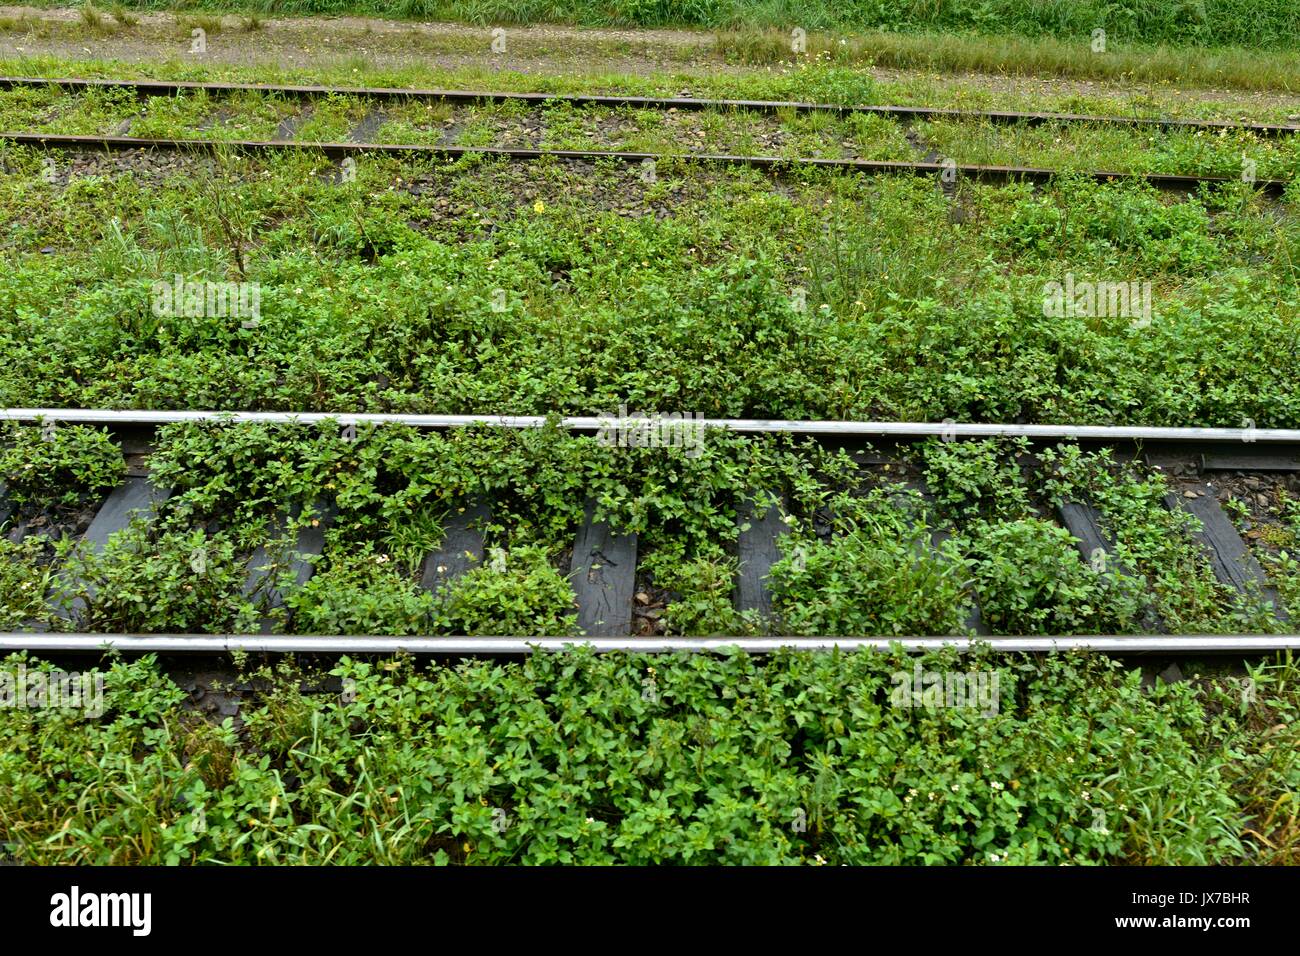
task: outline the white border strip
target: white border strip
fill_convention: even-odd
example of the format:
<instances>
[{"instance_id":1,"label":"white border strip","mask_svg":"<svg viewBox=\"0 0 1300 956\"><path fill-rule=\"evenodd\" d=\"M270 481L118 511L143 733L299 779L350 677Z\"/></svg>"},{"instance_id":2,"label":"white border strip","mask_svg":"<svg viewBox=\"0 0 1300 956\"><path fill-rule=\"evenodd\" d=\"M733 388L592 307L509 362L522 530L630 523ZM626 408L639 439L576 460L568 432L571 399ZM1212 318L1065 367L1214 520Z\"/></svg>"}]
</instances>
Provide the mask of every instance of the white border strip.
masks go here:
<instances>
[{"instance_id":1,"label":"white border strip","mask_svg":"<svg viewBox=\"0 0 1300 956\"><path fill-rule=\"evenodd\" d=\"M784 433L828 435L973 438L978 437L1022 437L1034 439L1164 440L1183 441L1300 443L1300 429L1228 428L1027 424L729 419L694 419L695 426L745 433ZM73 409L41 408L2 408L0 420L60 422L82 424L128 425L153 425L199 421L214 421L310 424L332 422L342 425L366 423L407 425L419 428L448 428L484 425L516 429L542 428L549 422L547 416L475 415L440 415L349 413ZM565 417L556 420L561 427L582 431L596 431L618 420L613 414L599 417ZM628 420L636 420L647 412L630 413Z\"/></svg>"},{"instance_id":2,"label":"white border strip","mask_svg":"<svg viewBox=\"0 0 1300 956\"><path fill-rule=\"evenodd\" d=\"M758 655L782 650L827 651L887 650L896 646L909 650L929 650L949 646L964 652L983 645L997 651L1038 653L1082 649L1114 653L1271 652L1300 649L1300 635L1112 635L996 637L860 637L674 638L490 637L441 636L398 638L379 636L335 636L162 634L144 635L73 633L61 634L0 633L0 652L27 650L39 652L90 652L105 651L209 654L237 651L260 653L385 654L405 653L456 656L525 655L538 651L560 651L572 646L584 646L599 652L663 653L683 651L722 652L737 648Z\"/></svg>"}]
</instances>

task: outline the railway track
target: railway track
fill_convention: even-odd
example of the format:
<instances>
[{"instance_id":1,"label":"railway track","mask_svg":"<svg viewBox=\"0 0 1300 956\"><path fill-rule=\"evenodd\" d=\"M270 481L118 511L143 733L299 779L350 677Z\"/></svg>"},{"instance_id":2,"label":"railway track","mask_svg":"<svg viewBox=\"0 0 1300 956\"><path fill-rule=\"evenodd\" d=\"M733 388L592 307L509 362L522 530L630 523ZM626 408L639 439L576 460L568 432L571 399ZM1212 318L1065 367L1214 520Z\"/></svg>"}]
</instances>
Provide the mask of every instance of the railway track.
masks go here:
<instances>
[{"instance_id":1,"label":"railway track","mask_svg":"<svg viewBox=\"0 0 1300 956\"><path fill-rule=\"evenodd\" d=\"M632 165L685 162L754 168L773 172L815 169L828 169L874 175L895 174L934 176L950 186L944 176L960 176L980 182L1015 182L1050 183L1062 173L1050 168L928 162L737 155L710 153L668 153L492 147L474 147L356 142L302 142L294 140L236 140L172 139L19 132L0 132L0 142L43 149L122 150L258 153L285 151L318 153L336 159L364 155L377 155L455 159L472 155L516 161L527 161L547 158L564 161L612 161ZM1238 181L1230 177L1095 170L1071 171L1075 175L1082 175L1096 182L1141 181L1166 190L1192 193L1204 185L1227 185ZM1291 183L1285 180L1259 179L1252 182L1252 187L1270 197L1281 197Z\"/></svg>"},{"instance_id":2,"label":"railway track","mask_svg":"<svg viewBox=\"0 0 1300 956\"><path fill-rule=\"evenodd\" d=\"M632 636L638 537L619 533L594 518L591 501L573 546L570 572L578 604L578 625L587 637L410 637L231 634L0 633L0 651L98 652L109 646L125 653L218 654L230 651L317 654L409 652L450 656L523 654L581 643L600 651L713 651L738 646L756 654L787 648L808 650L882 648L895 644L917 650L946 645L964 649L983 641L1005 651L1037 652L1085 648L1116 654L1193 655L1211 653L1262 653L1300 649L1299 634L1179 635L1175 634L1002 636L987 634L975 610L966 625L975 636L681 638ZM743 434L798 434L847 449L871 439L902 446L938 436L947 440L998 437L1024 438L1036 443L1067 439L1104 446L1183 476L1181 487L1211 489L1211 480L1221 472L1300 473L1300 429L1183 428L972 423L836 422L706 419L703 425ZM394 424L430 429L484 426L517 429L540 428L552 421L540 416L360 415L317 413L39 409L0 409L0 421L104 426L133 454L148 454L156 427L176 422ZM1272 601L1278 619L1286 621L1286 610L1212 490L1166 495L1165 507L1191 512L1199 521L1198 541L1219 583L1245 594L1256 589ZM776 505L766 511L742 514L737 527L738 572L734 599L739 610L772 611L767 573L782 556L782 536L787 530ZM475 500L448 521L443 542L421 565L421 585L434 590L484 559L485 547L479 527L492 508L491 500ZM103 501L82 538L87 547L99 549L138 514L147 515L169 495L137 471ZM1069 532L1083 558L1104 561L1113 548L1099 513L1087 500L1058 505L1055 520ZM295 560L300 582L312 575L312 559L324 551L323 531L308 527L298 534ZM581 432L599 429L603 418L575 417L560 420L559 426ZM259 581L257 554L249 560L250 587Z\"/></svg>"},{"instance_id":3,"label":"railway track","mask_svg":"<svg viewBox=\"0 0 1300 956\"><path fill-rule=\"evenodd\" d=\"M595 95L367 87L347 87L127 79L48 78L0 76L0 89L55 88L78 92L125 88L140 97L171 96L200 92L214 96L255 93L307 100L336 96L349 96L386 102L410 100L468 104L498 104L515 103L533 106L563 104L575 107L591 107L689 111L730 110L769 114L785 112L842 115L861 114L881 116L902 121L949 120L984 122L999 125L1039 125L1049 123L1113 125L1146 129L1201 131L1240 130L1271 138L1300 133L1300 125L1251 123L1201 119L1184 119L1045 112L949 109L899 105L853 105L797 101L777 101L613 95Z\"/></svg>"},{"instance_id":4,"label":"railway track","mask_svg":"<svg viewBox=\"0 0 1300 956\"><path fill-rule=\"evenodd\" d=\"M316 152L333 159L369 155L454 159L476 155L520 162L548 158L564 161L611 161L631 165L656 164L673 160L752 168L778 173L825 168L870 175L893 174L936 176L950 192L958 176L981 182L1027 181L1038 184L1052 182L1062 170L1042 166L957 163L919 142L910 126L906 133L921 160L806 157L728 152L631 151L616 149L561 149L503 146L463 146L446 143L397 143L372 141L383 120L383 111L370 110L345 141L299 140L292 135L299 119L286 119L270 138L211 139L203 136L179 138L125 135L129 120L111 134L78 134L15 130L0 133L0 143L47 149L186 152L224 150L242 153L287 151ZM843 105L824 103L497 92L104 79L0 77L0 89L55 89L83 93L94 90L125 89L142 98L201 94L217 97L251 93L305 100L343 95L385 102L408 101L475 105L517 103L535 107L556 104L587 108L630 108L683 111L724 111L775 114L787 111L841 116L855 114L879 115L901 122L952 120L1003 125L1086 124L1187 131L1246 131L1273 139L1300 131L1300 126L1070 114L936 109L930 107ZM1073 171L1099 182L1138 180L1166 190L1189 193L1205 185L1224 185L1238 180L1230 176L1103 170ZM1285 179L1252 177L1253 186L1267 196L1281 196L1290 183Z\"/></svg>"},{"instance_id":5,"label":"railway track","mask_svg":"<svg viewBox=\"0 0 1300 956\"><path fill-rule=\"evenodd\" d=\"M1263 654L1300 649L1300 635L1100 635L945 637L921 636L880 637L614 638L586 637L487 637L463 636L394 637L365 635L279 636L191 634L139 634L66 633L43 635L0 633L0 652L35 650L44 653L143 653L220 655L229 653L343 655L396 653L453 657L517 656L583 646L598 652L673 653L678 652L723 652L737 648L753 654L769 654L779 650L810 651L888 650L895 646L911 651L936 650L945 647L967 650L984 642L1003 653L1045 653L1074 650L1091 650L1120 656L1135 655Z\"/></svg>"},{"instance_id":6,"label":"railway track","mask_svg":"<svg viewBox=\"0 0 1300 956\"><path fill-rule=\"evenodd\" d=\"M745 434L791 434L821 436L827 438L883 438L916 439L947 436L957 439L1006 437L1039 440L1066 439L1110 441L1205 442L1228 446L1259 443L1300 444L1300 429L1073 425L1003 423L909 422L736 419L696 419L701 426ZM0 420L28 423L44 422L125 426L149 426L198 421L298 424L388 424L437 429L483 425L516 429L543 428L551 420L546 416L482 415L444 415L361 413L187 410L138 410L23 408L0 408ZM578 431L597 431L605 420L599 416L559 418L560 427Z\"/></svg>"}]
</instances>

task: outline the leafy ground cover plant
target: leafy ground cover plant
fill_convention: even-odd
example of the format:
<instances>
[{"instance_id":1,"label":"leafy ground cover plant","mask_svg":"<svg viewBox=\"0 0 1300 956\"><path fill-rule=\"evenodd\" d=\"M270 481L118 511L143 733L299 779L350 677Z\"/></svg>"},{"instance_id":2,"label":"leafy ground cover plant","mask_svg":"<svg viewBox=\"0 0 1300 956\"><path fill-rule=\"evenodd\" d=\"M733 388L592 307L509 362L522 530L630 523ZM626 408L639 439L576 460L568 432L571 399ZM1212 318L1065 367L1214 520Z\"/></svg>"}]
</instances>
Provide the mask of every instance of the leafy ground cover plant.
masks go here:
<instances>
[{"instance_id":1,"label":"leafy ground cover plant","mask_svg":"<svg viewBox=\"0 0 1300 956\"><path fill-rule=\"evenodd\" d=\"M160 632L236 633L254 630L253 606L241 594L248 572L232 540L220 533L208 535L202 529L176 530L154 528L138 518L127 528L111 537L100 553L66 540L55 548L61 555L61 566L52 601L67 611L80 629L125 633Z\"/></svg>"},{"instance_id":2,"label":"leafy ground cover plant","mask_svg":"<svg viewBox=\"0 0 1300 956\"><path fill-rule=\"evenodd\" d=\"M183 710L184 696L151 659L110 664L101 718L55 709L0 709L0 845L15 862L146 863L966 863L1155 863L1294 862L1297 834L1277 808L1297 790L1295 671L1289 661L1251 666L1255 695L1244 695L1241 677L1189 670L1190 680L1146 689L1139 673L1102 658L1079 655L1024 658L812 654L644 656L570 652L510 663L474 662L415 670L409 661L341 661L333 673L346 687L342 697L304 693L305 676L289 664L247 675L262 691L241 705L242 732L228 719L216 725ZM991 693L976 707L926 705L899 694L900 678L920 672L986 674ZM47 667L29 656L7 658L5 669Z\"/></svg>"},{"instance_id":3,"label":"leafy ground cover plant","mask_svg":"<svg viewBox=\"0 0 1300 956\"><path fill-rule=\"evenodd\" d=\"M918 493L879 475L848 474L844 468L831 490L802 501L804 520L794 522L790 536L781 544L785 557L773 567L771 575L776 633L827 635L874 634L964 634L969 564L952 541L937 542L932 538L933 519Z\"/></svg>"},{"instance_id":4,"label":"leafy ground cover plant","mask_svg":"<svg viewBox=\"0 0 1300 956\"><path fill-rule=\"evenodd\" d=\"M969 534L969 548L974 560L974 574L983 620L996 633L1028 634L1049 633L1125 633L1135 629L1141 607L1139 584L1115 571L1105 574L1082 559L1076 542L1066 529L1034 517L998 523L978 525Z\"/></svg>"},{"instance_id":5,"label":"leafy ground cover plant","mask_svg":"<svg viewBox=\"0 0 1300 956\"><path fill-rule=\"evenodd\" d=\"M351 554L338 556L300 587L286 586L286 607L292 612L294 630L306 634L374 634L401 635L429 633L435 603L432 595L419 589L412 580L391 566L387 556L367 546Z\"/></svg>"},{"instance_id":6,"label":"leafy ground cover plant","mask_svg":"<svg viewBox=\"0 0 1300 956\"><path fill-rule=\"evenodd\" d=\"M125 464L120 447L101 429L82 426L65 426L25 427L6 423L0 446L0 475L7 487L7 495L18 505L36 509L75 505L87 498L104 493L119 483L125 474Z\"/></svg>"},{"instance_id":7,"label":"leafy ground cover plant","mask_svg":"<svg viewBox=\"0 0 1300 956\"><path fill-rule=\"evenodd\" d=\"M937 505L959 519L992 518L1017 518L1028 514L1031 508L1022 463L1028 451L1027 440L1003 441L928 442L920 450L925 469L926 486L934 496Z\"/></svg>"},{"instance_id":8,"label":"leafy ground cover plant","mask_svg":"<svg viewBox=\"0 0 1300 956\"><path fill-rule=\"evenodd\" d=\"M754 618L747 618L737 611L734 600L736 563L719 544L690 558L685 557L684 549L661 547L639 562L639 568L649 575L654 582L669 593L670 601L664 613L665 630L668 634L690 636L741 635L761 631L766 623Z\"/></svg>"},{"instance_id":9,"label":"leafy ground cover plant","mask_svg":"<svg viewBox=\"0 0 1300 956\"><path fill-rule=\"evenodd\" d=\"M1300 254L1293 200L1265 204L1240 182L1182 201L1136 184L1060 180L1048 188L962 184L954 201L911 179L812 174L787 188L760 173L665 161L652 184L622 166L476 162L464 166L370 160L345 184L313 157L228 158L161 179L111 167L80 172L66 184L46 184L36 152L13 150L0 204L14 211L11 279L0 292L0 344L16 359L0 371L0 399L11 405L277 408L295 410L601 414L628 408L694 411L718 416L1131 422L1157 424L1285 424L1297 414L1294 262ZM262 318L250 329L232 317L195 319L152 315L149 289L160 274L259 282ZM1043 315L1043 288L1070 273L1082 280L1151 282L1154 310L1149 325L1125 316ZM1261 343L1278 361L1251 361ZM218 223L233 216L238 242Z\"/></svg>"},{"instance_id":10,"label":"leafy ground cover plant","mask_svg":"<svg viewBox=\"0 0 1300 956\"><path fill-rule=\"evenodd\" d=\"M922 528L902 536L861 529L830 540L796 546L794 554L773 569L772 577L781 631L797 635L896 635L961 633L966 566L956 548L950 544L932 551L928 531Z\"/></svg>"},{"instance_id":11,"label":"leafy ground cover plant","mask_svg":"<svg viewBox=\"0 0 1300 956\"><path fill-rule=\"evenodd\" d=\"M446 633L492 636L564 636L576 633L576 600L569 580L554 568L546 550L536 545L509 549L495 549L480 567L474 568L452 582L435 614L436 625Z\"/></svg>"},{"instance_id":12,"label":"leafy ground cover plant","mask_svg":"<svg viewBox=\"0 0 1300 956\"><path fill-rule=\"evenodd\" d=\"M51 583L52 570L44 559L44 544L36 536L15 544L7 537L0 537L0 630L19 631L31 623L49 623L52 612L45 597Z\"/></svg>"},{"instance_id":13,"label":"leafy ground cover plant","mask_svg":"<svg viewBox=\"0 0 1300 956\"><path fill-rule=\"evenodd\" d=\"M1284 495L1281 523L1264 531L1275 551L1256 551L1257 556L1268 570L1272 581L1278 588L1284 604L1292 618L1300 611L1300 564L1297 560L1297 551L1300 547L1300 500L1290 495Z\"/></svg>"},{"instance_id":14,"label":"leafy ground cover plant","mask_svg":"<svg viewBox=\"0 0 1300 956\"><path fill-rule=\"evenodd\" d=\"M219 518L245 541L257 540L269 517L300 502L330 497L339 510L339 541L377 540L410 570L414 556L441 538L441 523L450 508L481 496L492 498L491 540L507 545L553 542L577 529L587 496L596 501L598 517L609 519L620 532L652 530L660 539L679 538L692 548L733 532L739 488L759 493L792 484L808 495L836 480L834 459L807 442L757 440L718 433L703 434L692 455L687 448L619 448L556 428L521 430L475 428L422 432L402 426L360 426L350 438L337 426L186 425L161 429L157 452L151 457L151 481L175 491L166 508L180 519L199 521Z\"/></svg>"},{"instance_id":15,"label":"leafy ground cover plant","mask_svg":"<svg viewBox=\"0 0 1300 956\"><path fill-rule=\"evenodd\" d=\"M363 545L351 553L332 553L328 562L301 587L287 580L282 585L294 632L309 634L373 634L396 635L441 634L496 636L563 636L576 634L576 602L569 581L554 566L546 550L537 546L492 549L488 560L434 593L421 589L412 577L394 565L387 555Z\"/></svg>"}]
</instances>

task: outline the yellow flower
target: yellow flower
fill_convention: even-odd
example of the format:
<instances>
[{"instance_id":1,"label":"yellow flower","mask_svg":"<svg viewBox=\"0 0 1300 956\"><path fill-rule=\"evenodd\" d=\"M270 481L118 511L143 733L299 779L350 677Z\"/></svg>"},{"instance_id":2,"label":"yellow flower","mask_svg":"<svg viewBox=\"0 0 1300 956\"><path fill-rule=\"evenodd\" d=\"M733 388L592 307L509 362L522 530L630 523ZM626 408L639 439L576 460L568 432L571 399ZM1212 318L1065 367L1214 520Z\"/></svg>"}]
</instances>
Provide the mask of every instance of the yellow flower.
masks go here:
<instances>
[{"instance_id":1,"label":"yellow flower","mask_svg":"<svg viewBox=\"0 0 1300 956\"><path fill-rule=\"evenodd\" d=\"M534 203L533 207L536 213L540 213L544 212L545 208L543 201L539 200Z\"/></svg>"}]
</instances>

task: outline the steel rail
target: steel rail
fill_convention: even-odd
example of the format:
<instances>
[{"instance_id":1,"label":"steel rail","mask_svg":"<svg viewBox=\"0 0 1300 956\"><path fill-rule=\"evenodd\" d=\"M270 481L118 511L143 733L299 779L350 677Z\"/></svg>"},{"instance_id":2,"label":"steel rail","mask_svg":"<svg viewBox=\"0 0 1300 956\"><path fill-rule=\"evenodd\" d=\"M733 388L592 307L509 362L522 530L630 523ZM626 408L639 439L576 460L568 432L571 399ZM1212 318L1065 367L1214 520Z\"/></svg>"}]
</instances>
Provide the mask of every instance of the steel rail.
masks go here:
<instances>
[{"instance_id":1,"label":"steel rail","mask_svg":"<svg viewBox=\"0 0 1300 956\"><path fill-rule=\"evenodd\" d=\"M772 433L854 437L955 438L1024 437L1032 440L1071 439L1110 441L1154 441L1207 443L1300 443L1300 429L928 422L682 418L682 425L748 434ZM0 408L0 420L129 426L154 425L205 421L234 423L247 422L293 424L392 424L423 428L443 429L481 425L514 429L539 429L553 422L563 428L578 431L597 431L618 425L632 429L638 425L677 423L677 419L637 412L621 418L615 415L553 418L539 415L440 415L433 414L182 410L127 410L59 408Z\"/></svg>"},{"instance_id":2,"label":"steel rail","mask_svg":"<svg viewBox=\"0 0 1300 956\"><path fill-rule=\"evenodd\" d=\"M42 148L101 148L106 150L221 151L245 152L308 151L335 158L369 154L453 158L469 156L497 157L513 161L549 158L563 160L612 161L630 164L681 162L694 162L777 170L812 168L837 169L868 174L958 174L980 181L1003 182L1021 180L1046 184L1068 171L1047 168L923 162L734 155L707 153L659 153L488 147L464 147L423 144L391 144L348 142L303 142L288 140L248 140L170 139L21 132L0 132L0 142ZM1239 181L1231 177L1174 174L1069 170L1099 182L1139 180L1161 188L1191 192L1203 184L1223 185ZM1251 185L1268 195L1281 196L1291 183L1285 180L1259 179Z\"/></svg>"},{"instance_id":3,"label":"steel rail","mask_svg":"<svg viewBox=\"0 0 1300 956\"><path fill-rule=\"evenodd\" d=\"M601 653L729 652L735 648L758 655L781 651L886 650L897 647L914 652L949 647L965 652L985 647L1004 653L1039 653L1086 650L1115 654L1164 654L1278 652L1300 650L1300 635L1087 635L992 637L813 637L711 638L621 637L616 638L431 636L427 637L258 635L169 633L165 634L25 633L0 633L0 652L27 650L66 653L122 652L133 653L181 653L392 654L401 653L455 656L523 655L538 651L555 652L570 647L585 647Z\"/></svg>"},{"instance_id":4,"label":"steel rail","mask_svg":"<svg viewBox=\"0 0 1300 956\"><path fill-rule=\"evenodd\" d=\"M532 105L562 103L578 107L596 107L694 111L713 110L739 110L771 114L786 111L799 113L872 114L903 120L943 120L986 121L997 125L1063 123L1109 124L1145 128L1219 131L1244 130L1272 138L1300 132L1300 125L1234 122L1199 118L1185 119L1003 110L973 110L897 105L843 104L816 102L607 95L374 87L334 87L319 85L236 83L107 78L97 79L0 76L0 89L58 87L80 92L99 89L130 89L140 96L172 96L197 92L221 95L250 92L308 99L337 95L386 101L433 100L457 103L521 103Z\"/></svg>"}]
</instances>

